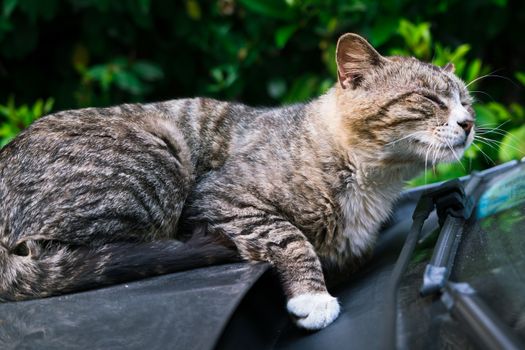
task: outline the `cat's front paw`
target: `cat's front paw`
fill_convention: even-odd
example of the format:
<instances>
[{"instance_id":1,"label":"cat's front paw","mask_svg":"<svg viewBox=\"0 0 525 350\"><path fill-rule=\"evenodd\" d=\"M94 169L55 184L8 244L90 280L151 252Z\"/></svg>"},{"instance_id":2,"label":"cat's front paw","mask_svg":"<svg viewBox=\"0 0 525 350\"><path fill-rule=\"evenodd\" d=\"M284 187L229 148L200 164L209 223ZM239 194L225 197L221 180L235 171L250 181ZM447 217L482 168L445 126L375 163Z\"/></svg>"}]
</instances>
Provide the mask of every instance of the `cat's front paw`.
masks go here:
<instances>
[{"instance_id":1,"label":"cat's front paw","mask_svg":"<svg viewBox=\"0 0 525 350\"><path fill-rule=\"evenodd\" d=\"M287 304L287 308L290 314L294 316L296 324L301 327L310 330L318 330L327 326L336 319L340 312L340 307L337 299L326 293L319 293L313 294L307 293L305 294L301 294L290 299Z\"/></svg>"}]
</instances>

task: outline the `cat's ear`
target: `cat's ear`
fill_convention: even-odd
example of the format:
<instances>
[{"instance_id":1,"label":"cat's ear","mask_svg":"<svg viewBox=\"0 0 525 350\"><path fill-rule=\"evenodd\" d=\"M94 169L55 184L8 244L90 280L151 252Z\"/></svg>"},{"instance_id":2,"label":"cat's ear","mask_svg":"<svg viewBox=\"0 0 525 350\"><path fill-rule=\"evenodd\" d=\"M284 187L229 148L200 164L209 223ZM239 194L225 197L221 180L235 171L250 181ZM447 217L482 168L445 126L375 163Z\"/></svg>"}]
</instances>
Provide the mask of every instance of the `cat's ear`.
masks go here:
<instances>
[{"instance_id":1,"label":"cat's ear","mask_svg":"<svg viewBox=\"0 0 525 350\"><path fill-rule=\"evenodd\" d=\"M452 63L447 63L443 68L443 70L447 72L454 73L455 69L455 65Z\"/></svg>"},{"instance_id":2,"label":"cat's ear","mask_svg":"<svg viewBox=\"0 0 525 350\"><path fill-rule=\"evenodd\" d=\"M338 41L336 49L336 59L338 74L338 80L343 89L357 86L361 80L366 71L374 68L386 61L366 40L357 34L348 33L341 36Z\"/></svg>"}]
</instances>

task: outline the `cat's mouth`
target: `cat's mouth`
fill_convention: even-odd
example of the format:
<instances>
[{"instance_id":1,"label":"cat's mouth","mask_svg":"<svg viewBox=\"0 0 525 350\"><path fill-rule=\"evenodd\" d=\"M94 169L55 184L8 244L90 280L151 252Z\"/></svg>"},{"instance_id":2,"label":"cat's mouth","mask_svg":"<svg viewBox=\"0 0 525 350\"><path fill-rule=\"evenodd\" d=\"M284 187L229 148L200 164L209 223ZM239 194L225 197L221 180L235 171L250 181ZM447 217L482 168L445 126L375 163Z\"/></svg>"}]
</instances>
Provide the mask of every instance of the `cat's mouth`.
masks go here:
<instances>
[{"instance_id":1,"label":"cat's mouth","mask_svg":"<svg viewBox=\"0 0 525 350\"><path fill-rule=\"evenodd\" d=\"M450 141L432 142L425 141L421 140L417 140L415 143L419 146L418 154L422 157L422 159L425 163L430 162L449 162L460 161L460 159L468 145L468 141L466 140L454 143L454 144Z\"/></svg>"}]
</instances>

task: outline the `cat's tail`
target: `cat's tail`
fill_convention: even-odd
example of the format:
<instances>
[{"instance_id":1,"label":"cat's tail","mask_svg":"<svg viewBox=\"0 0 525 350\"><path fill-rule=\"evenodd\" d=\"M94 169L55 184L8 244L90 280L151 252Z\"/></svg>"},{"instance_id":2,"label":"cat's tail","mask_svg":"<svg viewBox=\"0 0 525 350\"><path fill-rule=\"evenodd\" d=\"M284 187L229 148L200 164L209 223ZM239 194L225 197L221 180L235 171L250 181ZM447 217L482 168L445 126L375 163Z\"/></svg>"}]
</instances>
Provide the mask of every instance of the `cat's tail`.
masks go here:
<instances>
[{"instance_id":1,"label":"cat's tail","mask_svg":"<svg viewBox=\"0 0 525 350\"><path fill-rule=\"evenodd\" d=\"M137 243L111 243L94 248L69 246L59 243L47 242L44 251L34 256L28 248L9 251L0 245L0 301L22 300L84 290L140 279L145 277L163 274L221 263L241 261L235 248L218 243L216 239L205 236L194 238L184 243L172 240Z\"/></svg>"}]
</instances>

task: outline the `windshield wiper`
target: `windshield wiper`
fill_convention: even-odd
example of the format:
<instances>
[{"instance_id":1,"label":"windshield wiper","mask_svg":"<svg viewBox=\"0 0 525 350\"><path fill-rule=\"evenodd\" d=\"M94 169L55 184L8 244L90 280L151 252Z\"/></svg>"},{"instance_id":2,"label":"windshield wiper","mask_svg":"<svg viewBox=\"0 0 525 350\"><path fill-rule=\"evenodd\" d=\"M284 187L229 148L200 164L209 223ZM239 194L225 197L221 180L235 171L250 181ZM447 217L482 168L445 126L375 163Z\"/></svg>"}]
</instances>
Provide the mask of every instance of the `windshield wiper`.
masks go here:
<instances>
[{"instance_id":1,"label":"windshield wiper","mask_svg":"<svg viewBox=\"0 0 525 350\"><path fill-rule=\"evenodd\" d=\"M437 243L436 243L430 263L426 266L423 278L423 282L419 293L424 296L439 292L444 286L449 277L462 236L466 220L471 216L474 205L472 198L474 191L480 182L481 178L477 173L473 173L465 189L459 180L450 181L446 183L441 187L429 194L434 200L441 228Z\"/></svg>"}]
</instances>

